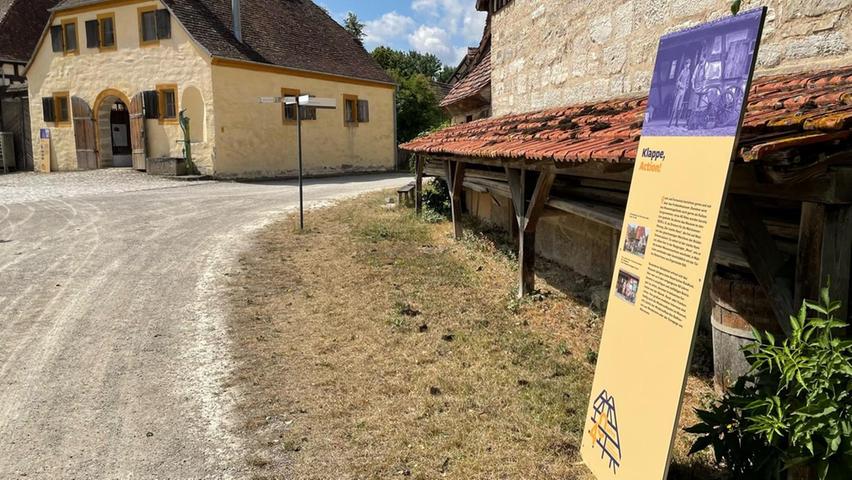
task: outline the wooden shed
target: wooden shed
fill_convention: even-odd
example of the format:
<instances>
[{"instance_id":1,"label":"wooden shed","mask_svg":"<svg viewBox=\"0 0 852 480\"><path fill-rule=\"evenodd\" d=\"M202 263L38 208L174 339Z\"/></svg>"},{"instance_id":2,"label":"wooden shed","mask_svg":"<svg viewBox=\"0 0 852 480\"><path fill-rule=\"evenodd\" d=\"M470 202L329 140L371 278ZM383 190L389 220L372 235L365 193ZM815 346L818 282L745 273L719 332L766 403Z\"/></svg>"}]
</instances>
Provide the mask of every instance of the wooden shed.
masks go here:
<instances>
[{"instance_id":1,"label":"wooden shed","mask_svg":"<svg viewBox=\"0 0 852 480\"><path fill-rule=\"evenodd\" d=\"M788 330L788 316L803 298L814 298L820 285L830 278L833 297L844 302L843 316L849 316L852 255L852 67L842 69L756 79L753 84L714 257L718 273L713 282L714 318L720 329L737 332L751 325ZM533 291L537 227L544 216L572 216L611 230L609 272L614 263L647 100L641 97L618 99L482 120L454 126L417 139L401 147L416 156L418 192L424 176L448 178L456 236L460 236L464 196L488 196L495 205L506 205L506 224L518 240L520 295ZM750 288L748 281L736 280L738 272L754 279L759 287Z\"/></svg>"}]
</instances>

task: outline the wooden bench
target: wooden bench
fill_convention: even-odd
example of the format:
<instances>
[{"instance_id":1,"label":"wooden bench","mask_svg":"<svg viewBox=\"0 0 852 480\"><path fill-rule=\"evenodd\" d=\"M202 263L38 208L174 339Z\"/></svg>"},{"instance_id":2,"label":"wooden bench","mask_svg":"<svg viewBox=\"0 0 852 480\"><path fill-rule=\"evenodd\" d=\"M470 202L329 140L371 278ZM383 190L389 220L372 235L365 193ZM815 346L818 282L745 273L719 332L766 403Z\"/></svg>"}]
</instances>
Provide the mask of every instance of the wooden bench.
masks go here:
<instances>
[{"instance_id":1,"label":"wooden bench","mask_svg":"<svg viewBox=\"0 0 852 480\"><path fill-rule=\"evenodd\" d=\"M398 195L398 201L400 205L407 204L413 204L415 200L415 184L416 183L412 182L402 187L397 191Z\"/></svg>"}]
</instances>

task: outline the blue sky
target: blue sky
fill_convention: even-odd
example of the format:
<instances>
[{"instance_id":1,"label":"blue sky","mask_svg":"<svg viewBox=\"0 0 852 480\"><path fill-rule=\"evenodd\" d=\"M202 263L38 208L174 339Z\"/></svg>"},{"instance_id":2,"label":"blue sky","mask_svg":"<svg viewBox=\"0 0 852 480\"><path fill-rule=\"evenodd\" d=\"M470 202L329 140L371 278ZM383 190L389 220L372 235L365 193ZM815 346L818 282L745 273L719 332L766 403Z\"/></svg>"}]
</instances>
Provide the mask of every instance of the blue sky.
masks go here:
<instances>
[{"instance_id":1,"label":"blue sky","mask_svg":"<svg viewBox=\"0 0 852 480\"><path fill-rule=\"evenodd\" d=\"M425 53L433 53L447 64L454 66L458 64L465 54L468 47L478 45L485 23L485 13L474 10L475 0L314 0L317 4L327 9L341 23L349 11L353 11L366 25L365 31L367 35L365 45L369 51L380 45L384 45L403 50L413 49Z\"/></svg>"}]
</instances>

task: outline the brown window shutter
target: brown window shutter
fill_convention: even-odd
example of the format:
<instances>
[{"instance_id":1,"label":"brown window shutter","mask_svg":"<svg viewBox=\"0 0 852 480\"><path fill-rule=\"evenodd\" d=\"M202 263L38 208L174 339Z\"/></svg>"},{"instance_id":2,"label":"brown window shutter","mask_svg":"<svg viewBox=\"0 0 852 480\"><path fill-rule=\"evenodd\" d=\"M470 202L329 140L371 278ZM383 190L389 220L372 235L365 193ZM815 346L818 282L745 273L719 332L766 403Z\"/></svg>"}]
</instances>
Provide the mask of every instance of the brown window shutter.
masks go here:
<instances>
[{"instance_id":1,"label":"brown window shutter","mask_svg":"<svg viewBox=\"0 0 852 480\"><path fill-rule=\"evenodd\" d=\"M171 39L171 25L170 12L165 9L156 10L157 37L159 39Z\"/></svg>"},{"instance_id":2,"label":"brown window shutter","mask_svg":"<svg viewBox=\"0 0 852 480\"><path fill-rule=\"evenodd\" d=\"M53 97L42 97L43 109L43 116L45 122L55 122L55 105Z\"/></svg>"},{"instance_id":3,"label":"brown window shutter","mask_svg":"<svg viewBox=\"0 0 852 480\"><path fill-rule=\"evenodd\" d=\"M143 94L144 115L146 119L159 119L159 96L157 91L144 91Z\"/></svg>"}]
</instances>

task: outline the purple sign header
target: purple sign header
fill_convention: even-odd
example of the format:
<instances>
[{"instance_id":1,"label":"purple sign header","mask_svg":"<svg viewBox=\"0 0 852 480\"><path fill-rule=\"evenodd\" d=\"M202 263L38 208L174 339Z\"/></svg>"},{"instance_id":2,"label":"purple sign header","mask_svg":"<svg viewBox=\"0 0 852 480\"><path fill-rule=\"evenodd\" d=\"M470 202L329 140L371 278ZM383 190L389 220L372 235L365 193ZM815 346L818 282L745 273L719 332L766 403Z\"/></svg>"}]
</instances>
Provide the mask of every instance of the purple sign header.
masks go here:
<instances>
[{"instance_id":1,"label":"purple sign header","mask_svg":"<svg viewBox=\"0 0 852 480\"><path fill-rule=\"evenodd\" d=\"M760 8L662 37L659 46L642 134L646 136L735 136L742 116L743 104L750 82L756 49L762 29L764 9Z\"/></svg>"}]
</instances>

